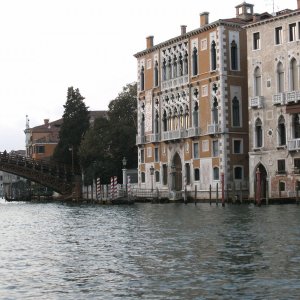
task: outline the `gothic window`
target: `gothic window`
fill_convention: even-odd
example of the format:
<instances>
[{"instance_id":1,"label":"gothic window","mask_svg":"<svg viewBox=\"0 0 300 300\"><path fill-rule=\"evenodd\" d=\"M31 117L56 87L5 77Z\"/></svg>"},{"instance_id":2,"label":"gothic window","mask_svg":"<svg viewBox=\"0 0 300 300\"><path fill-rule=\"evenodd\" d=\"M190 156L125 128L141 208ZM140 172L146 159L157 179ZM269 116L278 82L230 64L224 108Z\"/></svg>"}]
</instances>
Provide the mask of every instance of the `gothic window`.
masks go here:
<instances>
[{"instance_id":1,"label":"gothic window","mask_svg":"<svg viewBox=\"0 0 300 300\"><path fill-rule=\"evenodd\" d=\"M256 67L256 68L254 72L254 95L257 96L261 96L261 80L262 80L261 76L261 72L259 67Z\"/></svg>"},{"instance_id":2,"label":"gothic window","mask_svg":"<svg viewBox=\"0 0 300 300\"><path fill-rule=\"evenodd\" d=\"M169 57L167 67L167 79L171 79L172 77L172 70L171 57Z\"/></svg>"},{"instance_id":3,"label":"gothic window","mask_svg":"<svg viewBox=\"0 0 300 300\"><path fill-rule=\"evenodd\" d=\"M173 61L173 78L176 78L177 76L177 58L174 54Z\"/></svg>"},{"instance_id":4,"label":"gothic window","mask_svg":"<svg viewBox=\"0 0 300 300\"><path fill-rule=\"evenodd\" d=\"M140 84L142 92L144 89L144 84L145 80L144 73L144 66L142 66L140 74Z\"/></svg>"},{"instance_id":5,"label":"gothic window","mask_svg":"<svg viewBox=\"0 0 300 300\"><path fill-rule=\"evenodd\" d=\"M194 128L199 127L199 122L198 118L199 114L198 110L199 108L198 103L196 100L194 105L193 112L193 126L196 127Z\"/></svg>"},{"instance_id":6,"label":"gothic window","mask_svg":"<svg viewBox=\"0 0 300 300\"><path fill-rule=\"evenodd\" d=\"M299 114L294 114L293 117L292 128L293 126L293 133L295 139L300 138L300 121Z\"/></svg>"},{"instance_id":7,"label":"gothic window","mask_svg":"<svg viewBox=\"0 0 300 300\"><path fill-rule=\"evenodd\" d=\"M231 69L234 70L238 70L238 56L237 45L235 41L233 40L231 44Z\"/></svg>"},{"instance_id":8,"label":"gothic window","mask_svg":"<svg viewBox=\"0 0 300 300\"><path fill-rule=\"evenodd\" d=\"M190 165L191 164L187 163L185 165L185 172L186 184L189 185L190 183Z\"/></svg>"},{"instance_id":9,"label":"gothic window","mask_svg":"<svg viewBox=\"0 0 300 300\"><path fill-rule=\"evenodd\" d=\"M182 76L183 74L183 60L182 55L180 52L179 59L179 76Z\"/></svg>"},{"instance_id":10,"label":"gothic window","mask_svg":"<svg viewBox=\"0 0 300 300\"><path fill-rule=\"evenodd\" d=\"M142 114L141 121L141 136L144 136L145 132L145 118L144 114Z\"/></svg>"},{"instance_id":11,"label":"gothic window","mask_svg":"<svg viewBox=\"0 0 300 300\"><path fill-rule=\"evenodd\" d=\"M167 73L166 66L166 61L164 58L162 68L162 80L165 81L166 79L166 71Z\"/></svg>"},{"instance_id":12,"label":"gothic window","mask_svg":"<svg viewBox=\"0 0 300 300\"><path fill-rule=\"evenodd\" d=\"M167 115L166 110L164 110L163 115L163 131L167 131Z\"/></svg>"},{"instance_id":13,"label":"gothic window","mask_svg":"<svg viewBox=\"0 0 300 300\"><path fill-rule=\"evenodd\" d=\"M280 117L278 121L278 136L279 146L287 145L286 144L286 133L285 120L283 116L280 116Z\"/></svg>"},{"instance_id":14,"label":"gothic window","mask_svg":"<svg viewBox=\"0 0 300 300\"><path fill-rule=\"evenodd\" d=\"M158 134L159 130L159 117L157 109L155 115L154 126L155 134Z\"/></svg>"},{"instance_id":15,"label":"gothic window","mask_svg":"<svg viewBox=\"0 0 300 300\"><path fill-rule=\"evenodd\" d=\"M243 178L243 168L241 166L238 166L234 167L234 179L237 180L242 180Z\"/></svg>"},{"instance_id":16,"label":"gothic window","mask_svg":"<svg viewBox=\"0 0 300 300\"><path fill-rule=\"evenodd\" d=\"M211 46L211 70L216 70L216 45L215 41L212 41Z\"/></svg>"},{"instance_id":17,"label":"gothic window","mask_svg":"<svg viewBox=\"0 0 300 300\"><path fill-rule=\"evenodd\" d=\"M282 93L284 90L284 70L283 65L280 61L277 66L277 88L279 93Z\"/></svg>"},{"instance_id":18,"label":"gothic window","mask_svg":"<svg viewBox=\"0 0 300 300\"><path fill-rule=\"evenodd\" d=\"M160 181L160 172L159 171L155 171L155 182L159 183Z\"/></svg>"},{"instance_id":19,"label":"gothic window","mask_svg":"<svg viewBox=\"0 0 300 300\"><path fill-rule=\"evenodd\" d=\"M255 123L255 147L258 148L262 147L263 138L262 133L262 123L260 119L258 118Z\"/></svg>"},{"instance_id":20,"label":"gothic window","mask_svg":"<svg viewBox=\"0 0 300 300\"><path fill-rule=\"evenodd\" d=\"M213 170L213 180L219 180L219 168L218 167L214 167Z\"/></svg>"},{"instance_id":21,"label":"gothic window","mask_svg":"<svg viewBox=\"0 0 300 300\"><path fill-rule=\"evenodd\" d=\"M218 124L218 101L216 97L214 97L213 105L212 110L212 120L214 124Z\"/></svg>"},{"instance_id":22,"label":"gothic window","mask_svg":"<svg viewBox=\"0 0 300 300\"><path fill-rule=\"evenodd\" d=\"M184 57L184 75L187 75L188 73L188 54L186 50Z\"/></svg>"},{"instance_id":23,"label":"gothic window","mask_svg":"<svg viewBox=\"0 0 300 300\"><path fill-rule=\"evenodd\" d=\"M156 60L154 70L154 85L157 86L158 86L158 63Z\"/></svg>"},{"instance_id":24,"label":"gothic window","mask_svg":"<svg viewBox=\"0 0 300 300\"><path fill-rule=\"evenodd\" d=\"M200 172L199 168L195 168L197 169L194 169L194 179L195 181L199 181L200 179Z\"/></svg>"},{"instance_id":25,"label":"gothic window","mask_svg":"<svg viewBox=\"0 0 300 300\"><path fill-rule=\"evenodd\" d=\"M290 89L291 91L295 91L299 89L299 82L297 62L295 58L292 58L291 62L290 63Z\"/></svg>"},{"instance_id":26,"label":"gothic window","mask_svg":"<svg viewBox=\"0 0 300 300\"><path fill-rule=\"evenodd\" d=\"M232 116L233 126L237 127L241 126L240 121L240 105L239 101L236 96L235 96L232 101Z\"/></svg>"},{"instance_id":27,"label":"gothic window","mask_svg":"<svg viewBox=\"0 0 300 300\"><path fill-rule=\"evenodd\" d=\"M193 50L192 61L192 72L193 76L197 75L198 73L198 55L196 47L195 46Z\"/></svg>"}]
</instances>

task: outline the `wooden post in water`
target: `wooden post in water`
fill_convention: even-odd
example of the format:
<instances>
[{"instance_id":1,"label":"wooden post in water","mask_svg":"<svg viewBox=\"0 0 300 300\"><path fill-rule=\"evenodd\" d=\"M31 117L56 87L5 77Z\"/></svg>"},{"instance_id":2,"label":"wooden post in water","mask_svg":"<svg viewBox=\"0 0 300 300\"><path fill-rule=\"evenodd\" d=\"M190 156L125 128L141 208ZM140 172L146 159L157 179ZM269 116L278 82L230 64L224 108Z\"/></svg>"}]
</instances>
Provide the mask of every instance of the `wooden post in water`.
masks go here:
<instances>
[{"instance_id":1,"label":"wooden post in water","mask_svg":"<svg viewBox=\"0 0 300 300\"><path fill-rule=\"evenodd\" d=\"M226 199L228 205L229 202L229 186L227 182L226 187Z\"/></svg>"},{"instance_id":2,"label":"wooden post in water","mask_svg":"<svg viewBox=\"0 0 300 300\"><path fill-rule=\"evenodd\" d=\"M209 200L211 206L211 202L212 190L211 183L210 185L209 188Z\"/></svg>"},{"instance_id":3,"label":"wooden post in water","mask_svg":"<svg viewBox=\"0 0 300 300\"><path fill-rule=\"evenodd\" d=\"M218 182L216 185L216 205L218 205Z\"/></svg>"},{"instance_id":4,"label":"wooden post in water","mask_svg":"<svg viewBox=\"0 0 300 300\"><path fill-rule=\"evenodd\" d=\"M299 185L297 184L299 184L297 180L296 182L296 188L295 186L296 190L296 204L299 205Z\"/></svg>"},{"instance_id":5,"label":"wooden post in water","mask_svg":"<svg viewBox=\"0 0 300 300\"><path fill-rule=\"evenodd\" d=\"M225 193L224 189L225 191L224 186L224 172L222 172L221 175L221 182L222 196L222 207L226 206L225 205Z\"/></svg>"},{"instance_id":6,"label":"wooden post in water","mask_svg":"<svg viewBox=\"0 0 300 300\"><path fill-rule=\"evenodd\" d=\"M243 191L242 182L240 182L240 203L244 202L243 201Z\"/></svg>"},{"instance_id":7,"label":"wooden post in water","mask_svg":"<svg viewBox=\"0 0 300 300\"><path fill-rule=\"evenodd\" d=\"M197 185L195 185L195 203L197 200Z\"/></svg>"}]
</instances>

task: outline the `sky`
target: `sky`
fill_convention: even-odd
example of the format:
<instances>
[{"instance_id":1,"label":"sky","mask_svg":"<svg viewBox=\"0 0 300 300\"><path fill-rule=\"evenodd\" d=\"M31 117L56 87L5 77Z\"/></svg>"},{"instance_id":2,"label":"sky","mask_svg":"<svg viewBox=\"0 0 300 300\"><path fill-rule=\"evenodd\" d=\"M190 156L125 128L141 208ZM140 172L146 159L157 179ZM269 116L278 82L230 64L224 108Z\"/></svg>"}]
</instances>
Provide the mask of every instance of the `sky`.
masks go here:
<instances>
[{"instance_id":1,"label":"sky","mask_svg":"<svg viewBox=\"0 0 300 300\"><path fill-rule=\"evenodd\" d=\"M109 102L116 98L126 84L136 81L137 75L137 64L133 54L146 49L146 36L153 35L155 45L180 34L180 25L187 25L187 32L199 28L200 20L199 14L206 11L210 13L209 18L210 22L235 16L235 6L245 0L212 0L208 1L194 0L181 1L177 0L112 0L108 1L92 0L0 0L0 151L25 149L25 133L26 115L28 115L30 127L41 125L44 119L56 120L62 117L68 87L78 88L90 110L107 110ZM248 3L254 4L254 13L271 12L287 8L296 9L297 0L249 0Z\"/></svg>"}]
</instances>

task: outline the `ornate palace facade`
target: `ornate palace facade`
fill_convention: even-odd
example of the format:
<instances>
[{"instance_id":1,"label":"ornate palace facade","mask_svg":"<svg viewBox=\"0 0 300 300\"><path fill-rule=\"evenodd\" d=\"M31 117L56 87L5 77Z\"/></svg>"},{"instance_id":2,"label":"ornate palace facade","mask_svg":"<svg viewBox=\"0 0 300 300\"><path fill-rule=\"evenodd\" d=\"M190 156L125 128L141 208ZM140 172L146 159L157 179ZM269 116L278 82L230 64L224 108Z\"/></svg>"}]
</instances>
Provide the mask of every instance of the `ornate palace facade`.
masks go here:
<instances>
[{"instance_id":1,"label":"ornate palace facade","mask_svg":"<svg viewBox=\"0 0 300 300\"><path fill-rule=\"evenodd\" d=\"M236 16L231 19L220 20L209 23L209 13L200 13L200 27L187 33L186 26L181 26L181 34L157 45L154 45L152 36L146 38L146 49L135 54L137 61L138 83L138 124L137 143L139 151L139 187L143 188L173 191L180 191L186 188L189 192L197 189L199 198L207 198L210 185L214 189L221 186L220 181L224 173L224 183L230 190L236 186L242 186L247 190L248 174L248 107L246 31L242 26L253 20L253 5L244 3L236 7Z\"/></svg>"}]
</instances>

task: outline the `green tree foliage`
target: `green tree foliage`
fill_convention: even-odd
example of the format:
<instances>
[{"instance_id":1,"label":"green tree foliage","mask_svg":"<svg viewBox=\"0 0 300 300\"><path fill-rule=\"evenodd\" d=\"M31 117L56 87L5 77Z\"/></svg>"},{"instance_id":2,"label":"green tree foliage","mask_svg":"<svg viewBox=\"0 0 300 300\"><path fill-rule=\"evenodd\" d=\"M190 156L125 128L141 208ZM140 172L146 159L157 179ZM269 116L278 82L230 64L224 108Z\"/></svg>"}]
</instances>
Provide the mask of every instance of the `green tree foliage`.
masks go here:
<instances>
[{"instance_id":1,"label":"green tree foliage","mask_svg":"<svg viewBox=\"0 0 300 300\"><path fill-rule=\"evenodd\" d=\"M99 118L94 121L94 126L87 131L85 135L79 150L80 161L84 171L85 177L85 184L90 184L93 178L100 177L103 183L110 183L110 176L118 176L120 179L122 175L122 165L121 161L124 156L128 159L127 168L137 167L137 150L135 138L136 134L136 112L137 108L136 93L136 84L128 84L118 96L116 99L111 101L109 105L108 118Z\"/></svg>"},{"instance_id":2,"label":"green tree foliage","mask_svg":"<svg viewBox=\"0 0 300 300\"><path fill-rule=\"evenodd\" d=\"M56 161L68 164L72 164L72 153L70 150L72 147L73 151L74 166L79 165L78 150L83 136L89 127L89 115L88 108L84 102L84 97L82 97L78 89L74 89L72 86L68 88L67 100L64 106L63 122L62 123L59 134L59 142L54 152L53 159Z\"/></svg>"}]
</instances>

